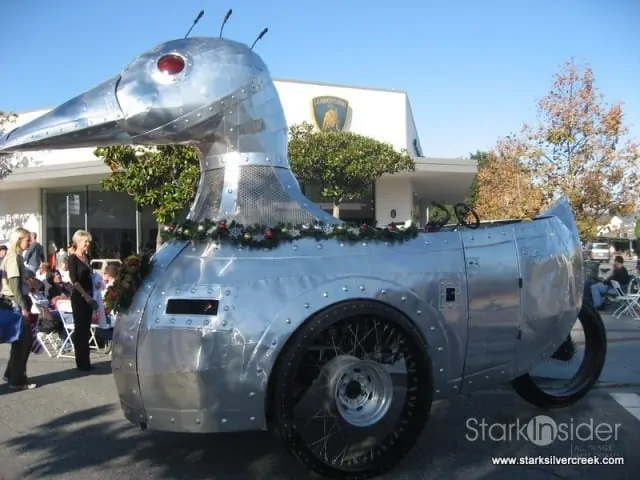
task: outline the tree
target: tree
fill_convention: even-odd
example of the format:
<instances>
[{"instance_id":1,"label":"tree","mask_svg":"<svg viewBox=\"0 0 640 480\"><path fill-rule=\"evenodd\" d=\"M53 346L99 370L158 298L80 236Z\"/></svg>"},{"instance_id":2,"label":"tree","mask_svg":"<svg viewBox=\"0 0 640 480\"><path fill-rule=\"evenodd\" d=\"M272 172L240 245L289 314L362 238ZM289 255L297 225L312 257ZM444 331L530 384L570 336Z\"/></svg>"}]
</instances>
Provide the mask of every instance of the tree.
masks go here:
<instances>
[{"instance_id":1,"label":"tree","mask_svg":"<svg viewBox=\"0 0 640 480\"><path fill-rule=\"evenodd\" d=\"M7 176L12 172L12 163L11 165L12 154L0 153L0 180L4 179ZM7 128L10 123L14 122L16 118L16 114L10 114L0 111L0 137L2 136L2 132L7 129Z\"/></svg>"},{"instance_id":2,"label":"tree","mask_svg":"<svg viewBox=\"0 0 640 480\"><path fill-rule=\"evenodd\" d=\"M128 193L140 207L152 207L154 216L159 227L156 242L159 247L161 241L160 234L163 226L175 219L184 208L193 198L200 172L197 152L192 146L178 145L164 145L151 148L124 146L117 146L95 149L95 155L103 160L111 170L110 176L101 183L105 190Z\"/></svg>"},{"instance_id":3,"label":"tree","mask_svg":"<svg viewBox=\"0 0 640 480\"><path fill-rule=\"evenodd\" d=\"M469 192L467 196L464 201L469 207L474 208L477 202L479 188L478 175L476 174L472 183L470 187ZM480 169L488 162L489 152L479 151L479 150L474 153L470 154L470 160L473 160L477 162L477 168Z\"/></svg>"},{"instance_id":4,"label":"tree","mask_svg":"<svg viewBox=\"0 0 640 480\"><path fill-rule=\"evenodd\" d=\"M511 218L531 218L539 212L544 203L542 190L534 185L531 172L523 165L520 158L521 154L520 145L517 140L507 137L496 145L495 149L484 156L482 163L478 165L477 182L478 188L475 206L475 210L482 220L493 220Z\"/></svg>"},{"instance_id":5,"label":"tree","mask_svg":"<svg viewBox=\"0 0 640 480\"><path fill-rule=\"evenodd\" d=\"M406 151L398 152L390 144L377 141L372 138L349 132L337 131L322 132L314 131L314 126L306 123L291 126L289 130L290 135L288 149L292 171L300 182L320 185L322 197L333 203L333 216L338 217L341 202L358 199L367 188L383 175L416 170L413 158Z\"/></svg>"},{"instance_id":6,"label":"tree","mask_svg":"<svg viewBox=\"0 0 640 480\"><path fill-rule=\"evenodd\" d=\"M627 140L628 130L625 126L622 104L607 105L596 87L592 69L588 66L580 68L570 59L555 76L551 91L538 102L538 126L525 125L520 138L522 158L525 164L534 174L534 182L541 190L546 201L550 202L565 194L571 202L581 235L585 238L593 238L596 234L596 229L605 217L612 215L624 216L633 212L637 208L640 182L636 167L640 154L639 144Z\"/></svg>"}]
</instances>

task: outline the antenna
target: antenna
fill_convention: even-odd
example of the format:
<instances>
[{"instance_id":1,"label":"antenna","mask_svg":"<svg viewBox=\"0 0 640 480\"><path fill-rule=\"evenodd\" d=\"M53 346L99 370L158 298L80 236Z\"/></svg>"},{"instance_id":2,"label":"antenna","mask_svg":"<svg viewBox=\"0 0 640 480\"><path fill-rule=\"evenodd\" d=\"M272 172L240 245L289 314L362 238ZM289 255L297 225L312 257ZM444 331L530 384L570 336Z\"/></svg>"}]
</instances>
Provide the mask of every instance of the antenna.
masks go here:
<instances>
[{"instance_id":1,"label":"antenna","mask_svg":"<svg viewBox=\"0 0 640 480\"><path fill-rule=\"evenodd\" d=\"M193 23L187 32L184 38L186 39L188 37L192 30L199 21L203 16L205 12L203 11L205 10L201 10L193 22Z\"/></svg>"},{"instance_id":2,"label":"antenna","mask_svg":"<svg viewBox=\"0 0 640 480\"><path fill-rule=\"evenodd\" d=\"M232 14L232 9L229 9L226 14L223 20L221 25L219 34L219 38L223 38L222 37L223 30L227 22Z\"/></svg>"},{"instance_id":3,"label":"antenna","mask_svg":"<svg viewBox=\"0 0 640 480\"><path fill-rule=\"evenodd\" d=\"M264 28L257 37L252 44L250 48L252 50L258 41L261 40L268 31L268 28Z\"/></svg>"}]
</instances>

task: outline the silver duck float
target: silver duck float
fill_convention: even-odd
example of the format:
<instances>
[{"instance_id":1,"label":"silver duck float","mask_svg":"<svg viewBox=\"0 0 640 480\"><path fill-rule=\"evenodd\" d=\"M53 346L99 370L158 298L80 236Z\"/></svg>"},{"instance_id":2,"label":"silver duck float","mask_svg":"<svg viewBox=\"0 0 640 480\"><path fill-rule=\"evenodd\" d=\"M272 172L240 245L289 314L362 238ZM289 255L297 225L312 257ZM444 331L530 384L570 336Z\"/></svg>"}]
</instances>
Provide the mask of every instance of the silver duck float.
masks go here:
<instances>
[{"instance_id":1,"label":"silver duck float","mask_svg":"<svg viewBox=\"0 0 640 480\"><path fill-rule=\"evenodd\" d=\"M128 310L120 313L113 339L112 368L125 417L143 428L178 432L215 433L270 429L278 433L288 450L309 468L327 477L361 479L378 475L398 462L420 437L433 401L508 382L528 402L547 408L568 406L584 396L600 376L607 342L598 312L582 302L584 281L580 242L570 204L563 200L533 221L508 221L418 235L402 243L305 238L270 249L246 249L225 241L170 241L159 249ZM287 125L281 103L265 62L247 45L224 38L199 37L168 41L138 56L118 75L0 138L0 152L122 145L194 144L201 153L201 179L188 219L193 222L236 222L243 225L320 225L331 228L342 223L304 197L287 159ZM547 389L528 373L553 356L571 358L576 346L566 338L578 320L585 333L585 367L562 388Z\"/></svg>"}]
</instances>

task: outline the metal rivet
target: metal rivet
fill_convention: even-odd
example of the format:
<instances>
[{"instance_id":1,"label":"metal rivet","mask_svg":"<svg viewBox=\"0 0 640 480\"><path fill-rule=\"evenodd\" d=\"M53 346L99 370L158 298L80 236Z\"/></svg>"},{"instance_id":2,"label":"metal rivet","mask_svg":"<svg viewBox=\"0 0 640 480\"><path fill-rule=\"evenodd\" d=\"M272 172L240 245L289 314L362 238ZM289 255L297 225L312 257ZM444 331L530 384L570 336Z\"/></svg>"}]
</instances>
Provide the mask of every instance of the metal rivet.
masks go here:
<instances>
[{"instance_id":1,"label":"metal rivet","mask_svg":"<svg viewBox=\"0 0 640 480\"><path fill-rule=\"evenodd\" d=\"M231 291L230 293L230 290L226 290L225 293L225 295L228 295L226 296L230 295Z\"/></svg>"},{"instance_id":2,"label":"metal rivet","mask_svg":"<svg viewBox=\"0 0 640 480\"><path fill-rule=\"evenodd\" d=\"M443 373L444 371L443 367L442 369L441 367L439 370L440 373Z\"/></svg>"},{"instance_id":3,"label":"metal rivet","mask_svg":"<svg viewBox=\"0 0 640 480\"><path fill-rule=\"evenodd\" d=\"M317 244L317 249L322 249L322 247L323 249L322 244Z\"/></svg>"},{"instance_id":4,"label":"metal rivet","mask_svg":"<svg viewBox=\"0 0 640 480\"><path fill-rule=\"evenodd\" d=\"M363 241L362 246L366 246L365 247L368 245L366 244L368 243L364 242Z\"/></svg>"},{"instance_id":5,"label":"metal rivet","mask_svg":"<svg viewBox=\"0 0 640 480\"><path fill-rule=\"evenodd\" d=\"M170 318L170 323L173 324L175 324L175 320L173 317L171 320Z\"/></svg>"},{"instance_id":6,"label":"metal rivet","mask_svg":"<svg viewBox=\"0 0 640 480\"><path fill-rule=\"evenodd\" d=\"M256 417L252 416L250 417L250 421L255 421Z\"/></svg>"},{"instance_id":7,"label":"metal rivet","mask_svg":"<svg viewBox=\"0 0 640 480\"><path fill-rule=\"evenodd\" d=\"M132 391L133 394L137 394L137 392L134 388Z\"/></svg>"},{"instance_id":8,"label":"metal rivet","mask_svg":"<svg viewBox=\"0 0 640 480\"><path fill-rule=\"evenodd\" d=\"M200 424L201 422L202 421L198 418L196 418L195 422L196 424Z\"/></svg>"},{"instance_id":9,"label":"metal rivet","mask_svg":"<svg viewBox=\"0 0 640 480\"><path fill-rule=\"evenodd\" d=\"M424 243L425 245L429 245L431 243L429 241L425 241Z\"/></svg>"},{"instance_id":10,"label":"metal rivet","mask_svg":"<svg viewBox=\"0 0 640 480\"><path fill-rule=\"evenodd\" d=\"M438 347L437 349L438 351L442 351L445 349L442 347Z\"/></svg>"},{"instance_id":11,"label":"metal rivet","mask_svg":"<svg viewBox=\"0 0 640 480\"><path fill-rule=\"evenodd\" d=\"M175 423L175 418L172 417L170 420L171 423Z\"/></svg>"},{"instance_id":12,"label":"metal rivet","mask_svg":"<svg viewBox=\"0 0 640 480\"><path fill-rule=\"evenodd\" d=\"M221 421L222 424L227 423L227 419L226 418L222 418Z\"/></svg>"},{"instance_id":13,"label":"metal rivet","mask_svg":"<svg viewBox=\"0 0 640 480\"><path fill-rule=\"evenodd\" d=\"M383 288L380 292L382 295L386 294L386 290L384 289Z\"/></svg>"},{"instance_id":14,"label":"metal rivet","mask_svg":"<svg viewBox=\"0 0 640 480\"><path fill-rule=\"evenodd\" d=\"M256 393L255 395L255 392L250 392L249 395L251 397L255 397Z\"/></svg>"},{"instance_id":15,"label":"metal rivet","mask_svg":"<svg viewBox=\"0 0 640 480\"><path fill-rule=\"evenodd\" d=\"M323 297L328 297L329 296L328 292L324 292L323 295Z\"/></svg>"},{"instance_id":16,"label":"metal rivet","mask_svg":"<svg viewBox=\"0 0 640 480\"><path fill-rule=\"evenodd\" d=\"M298 248L298 246L294 245L292 248L293 250L297 250Z\"/></svg>"},{"instance_id":17,"label":"metal rivet","mask_svg":"<svg viewBox=\"0 0 640 480\"><path fill-rule=\"evenodd\" d=\"M365 290L365 287L361 285L359 288L362 292L363 291Z\"/></svg>"},{"instance_id":18,"label":"metal rivet","mask_svg":"<svg viewBox=\"0 0 640 480\"><path fill-rule=\"evenodd\" d=\"M342 291L346 292L347 290L348 292L348 288L345 286L343 286L342 289Z\"/></svg>"},{"instance_id":19,"label":"metal rivet","mask_svg":"<svg viewBox=\"0 0 640 480\"><path fill-rule=\"evenodd\" d=\"M272 346L276 346L277 344L277 340L273 339L275 340L272 340L271 344Z\"/></svg>"},{"instance_id":20,"label":"metal rivet","mask_svg":"<svg viewBox=\"0 0 640 480\"><path fill-rule=\"evenodd\" d=\"M229 311L229 306L227 306L225 305L223 309L225 311Z\"/></svg>"},{"instance_id":21,"label":"metal rivet","mask_svg":"<svg viewBox=\"0 0 640 480\"><path fill-rule=\"evenodd\" d=\"M407 299L407 297L406 296L402 296L401 299L401 301L406 301Z\"/></svg>"},{"instance_id":22,"label":"metal rivet","mask_svg":"<svg viewBox=\"0 0 640 480\"><path fill-rule=\"evenodd\" d=\"M306 309L310 308L310 304L309 303L305 303L304 306L305 310Z\"/></svg>"},{"instance_id":23,"label":"metal rivet","mask_svg":"<svg viewBox=\"0 0 640 480\"><path fill-rule=\"evenodd\" d=\"M227 322L223 320L221 323L221 324L223 327L227 325Z\"/></svg>"},{"instance_id":24,"label":"metal rivet","mask_svg":"<svg viewBox=\"0 0 640 480\"><path fill-rule=\"evenodd\" d=\"M262 370L259 366L256 370L256 371L258 374L262 373Z\"/></svg>"},{"instance_id":25,"label":"metal rivet","mask_svg":"<svg viewBox=\"0 0 640 480\"><path fill-rule=\"evenodd\" d=\"M421 310L417 310L416 313L417 315L421 315L422 313L422 311Z\"/></svg>"},{"instance_id":26,"label":"metal rivet","mask_svg":"<svg viewBox=\"0 0 640 480\"><path fill-rule=\"evenodd\" d=\"M191 325L192 324L192 320L188 319L186 323L188 324L186 325Z\"/></svg>"},{"instance_id":27,"label":"metal rivet","mask_svg":"<svg viewBox=\"0 0 640 480\"><path fill-rule=\"evenodd\" d=\"M289 318L287 318L286 321L287 324L290 324L291 323L291 319Z\"/></svg>"},{"instance_id":28,"label":"metal rivet","mask_svg":"<svg viewBox=\"0 0 640 480\"><path fill-rule=\"evenodd\" d=\"M191 293L196 293L196 289L194 288L192 288L191 291Z\"/></svg>"},{"instance_id":29,"label":"metal rivet","mask_svg":"<svg viewBox=\"0 0 640 480\"><path fill-rule=\"evenodd\" d=\"M436 327L435 329L435 326L432 326L428 329L431 331L435 331Z\"/></svg>"}]
</instances>

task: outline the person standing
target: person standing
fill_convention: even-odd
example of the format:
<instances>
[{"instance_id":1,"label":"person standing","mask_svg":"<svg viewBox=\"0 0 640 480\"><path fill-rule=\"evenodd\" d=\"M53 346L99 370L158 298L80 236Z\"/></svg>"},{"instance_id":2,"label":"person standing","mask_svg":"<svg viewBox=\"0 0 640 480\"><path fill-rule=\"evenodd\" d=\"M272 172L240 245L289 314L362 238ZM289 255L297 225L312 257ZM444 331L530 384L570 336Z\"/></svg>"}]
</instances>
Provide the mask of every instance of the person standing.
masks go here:
<instances>
[{"instance_id":1,"label":"person standing","mask_svg":"<svg viewBox=\"0 0 640 480\"><path fill-rule=\"evenodd\" d=\"M33 272L36 273L41 264L45 262L46 259L43 246L37 241L37 234L34 232L30 232L30 244L27 250L24 254L24 258L26 266Z\"/></svg>"},{"instance_id":2,"label":"person standing","mask_svg":"<svg viewBox=\"0 0 640 480\"><path fill-rule=\"evenodd\" d=\"M0 265L0 270L2 274L1 288L0 293L13 304L15 308L19 309L23 317L20 336L16 341L11 344L10 355L4 377L11 389L20 390L28 390L36 388L36 384L29 382L26 371L32 343L32 331L29 319L29 314L32 304L29 295L29 288L26 282L26 269L21 254L28 249L30 240L30 233L23 228L17 228L11 234L7 252Z\"/></svg>"},{"instance_id":3,"label":"person standing","mask_svg":"<svg viewBox=\"0 0 640 480\"><path fill-rule=\"evenodd\" d=\"M93 313L98 307L93 297L93 285L92 270L89 263L88 252L91 241L91 236L89 232L82 230L77 230L72 237L74 249L67 260L70 280L73 285L73 290L71 296L71 302L74 324L73 341L75 354L76 368L81 371L88 371L92 369L90 362L90 350L89 343L91 335L91 325Z\"/></svg>"}]
</instances>

